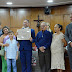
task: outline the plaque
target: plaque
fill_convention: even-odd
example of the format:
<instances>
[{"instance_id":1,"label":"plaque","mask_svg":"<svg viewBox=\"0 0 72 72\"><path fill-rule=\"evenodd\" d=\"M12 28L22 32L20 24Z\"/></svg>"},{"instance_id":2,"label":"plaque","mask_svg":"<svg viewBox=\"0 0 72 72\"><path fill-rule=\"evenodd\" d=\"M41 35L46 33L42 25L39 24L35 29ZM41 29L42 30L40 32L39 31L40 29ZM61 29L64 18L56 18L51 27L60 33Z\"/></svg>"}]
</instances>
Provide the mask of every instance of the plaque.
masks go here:
<instances>
[{"instance_id":1,"label":"plaque","mask_svg":"<svg viewBox=\"0 0 72 72\"><path fill-rule=\"evenodd\" d=\"M18 35L17 36L17 40L29 40L31 36L31 29L27 28L23 29L18 29L17 31Z\"/></svg>"}]
</instances>

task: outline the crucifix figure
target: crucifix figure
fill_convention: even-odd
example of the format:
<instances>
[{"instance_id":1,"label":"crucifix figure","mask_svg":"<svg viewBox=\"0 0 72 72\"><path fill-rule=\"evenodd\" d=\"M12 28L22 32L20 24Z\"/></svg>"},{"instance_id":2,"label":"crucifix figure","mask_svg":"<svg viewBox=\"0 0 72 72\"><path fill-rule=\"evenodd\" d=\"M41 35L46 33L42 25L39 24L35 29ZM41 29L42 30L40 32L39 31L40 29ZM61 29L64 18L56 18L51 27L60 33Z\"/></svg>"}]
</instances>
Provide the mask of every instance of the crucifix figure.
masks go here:
<instances>
[{"instance_id":1,"label":"crucifix figure","mask_svg":"<svg viewBox=\"0 0 72 72\"><path fill-rule=\"evenodd\" d=\"M39 14L38 16L38 20L33 20L37 22L38 31L40 31L40 22L45 20L39 20Z\"/></svg>"}]
</instances>

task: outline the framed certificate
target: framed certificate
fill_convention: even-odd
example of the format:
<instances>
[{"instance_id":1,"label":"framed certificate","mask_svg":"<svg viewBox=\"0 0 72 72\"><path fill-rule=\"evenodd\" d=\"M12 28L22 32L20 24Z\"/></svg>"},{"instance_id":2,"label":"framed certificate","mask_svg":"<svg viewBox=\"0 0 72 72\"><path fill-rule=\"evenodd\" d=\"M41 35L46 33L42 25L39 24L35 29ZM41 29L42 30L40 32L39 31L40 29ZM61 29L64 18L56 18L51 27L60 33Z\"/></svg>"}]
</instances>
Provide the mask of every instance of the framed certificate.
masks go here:
<instances>
[{"instance_id":1,"label":"framed certificate","mask_svg":"<svg viewBox=\"0 0 72 72\"><path fill-rule=\"evenodd\" d=\"M17 36L17 40L29 40L29 39L31 36L31 29L27 28L23 29L19 29L17 30L18 34Z\"/></svg>"}]
</instances>

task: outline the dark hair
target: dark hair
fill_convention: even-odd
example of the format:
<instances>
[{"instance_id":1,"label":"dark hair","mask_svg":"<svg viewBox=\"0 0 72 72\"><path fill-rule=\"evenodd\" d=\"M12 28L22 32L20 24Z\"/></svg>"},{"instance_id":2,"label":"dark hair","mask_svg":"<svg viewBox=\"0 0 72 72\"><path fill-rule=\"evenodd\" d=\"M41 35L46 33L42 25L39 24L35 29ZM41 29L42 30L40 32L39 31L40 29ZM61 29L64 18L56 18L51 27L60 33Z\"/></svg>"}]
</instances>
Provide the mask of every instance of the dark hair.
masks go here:
<instances>
[{"instance_id":1,"label":"dark hair","mask_svg":"<svg viewBox=\"0 0 72 72\"><path fill-rule=\"evenodd\" d=\"M10 30L8 33L13 33L14 35L14 32Z\"/></svg>"},{"instance_id":2,"label":"dark hair","mask_svg":"<svg viewBox=\"0 0 72 72\"><path fill-rule=\"evenodd\" d=\"M60 29L61 27L60 31L64 30L63 29L63 26L59 24L57 24Z\"/></svg>"},{"instance_id":3,"label":"dark hair","mask_svg":"<svg viewBox=\"0 0 72 72\"><path fill-rule=\"evenodd\" d=\"M9 30L10 30L9 27L5 26L2 28L2 32L4 35L3 29L6 28Z\"/></svg>"}]
</instances>

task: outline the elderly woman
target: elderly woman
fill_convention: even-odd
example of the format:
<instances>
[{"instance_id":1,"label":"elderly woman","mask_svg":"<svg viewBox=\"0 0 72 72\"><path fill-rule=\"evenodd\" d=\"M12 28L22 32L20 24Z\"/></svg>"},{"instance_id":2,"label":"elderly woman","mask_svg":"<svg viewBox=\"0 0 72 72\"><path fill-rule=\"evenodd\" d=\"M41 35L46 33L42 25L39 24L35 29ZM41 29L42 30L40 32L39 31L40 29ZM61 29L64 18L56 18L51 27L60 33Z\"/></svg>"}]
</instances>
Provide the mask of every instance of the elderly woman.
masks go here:
<instances>
[{"instance_id":1,"label":"elderly woman","mask_svg":"<svg viewBox=\"0 0 72 72\"><path fill-rule=\"evenodd\" d=\"M65 42L66 45L66 42L64 38L64 34L61 32L62 28L62 25L58 24L57 23L54 27L55 33L54 32L53 37L51 45L51 69L57 69L57 72L62 72L62 70L65 70L64 57L64 47L63 47Z\"/></svg>"}]
</instances>

